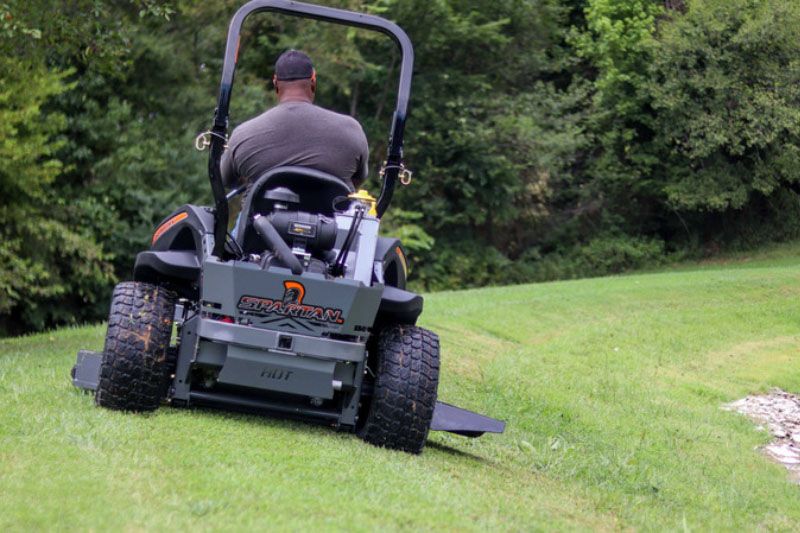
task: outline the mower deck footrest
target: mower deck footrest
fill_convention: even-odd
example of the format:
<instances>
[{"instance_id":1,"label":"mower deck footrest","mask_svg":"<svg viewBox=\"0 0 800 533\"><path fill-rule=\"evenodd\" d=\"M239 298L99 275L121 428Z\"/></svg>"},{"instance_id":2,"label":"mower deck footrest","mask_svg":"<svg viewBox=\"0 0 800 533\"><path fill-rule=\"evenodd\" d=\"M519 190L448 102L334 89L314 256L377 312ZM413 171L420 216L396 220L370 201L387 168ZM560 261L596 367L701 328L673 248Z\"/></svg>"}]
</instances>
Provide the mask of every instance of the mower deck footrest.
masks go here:
<instances>
[{"instance_id":1,"label":"mower deck footrest","mask_svg":"<svg viewBox=\"0 0 800 533\"><path fill-rule=\"evenodd\" d=\"M99 381L100 367L103 355L102 352L97 352L86 350L79 350L76 363L71 372L73 385L81 389L89 391L93 391L97 389Z\"/></svg>"},{"instance_id":2,"label":"mower deck footrest","mask_svg":"<svg viewBox=\"0 0 800 533\"><path fill-rule=\"evenodd\" d=\"M476 413L442 402L437 401L435 405L433 416L430 429L433 431L446 431L468 437L478 437L487 432L492 433L503 433L505 428L505 422Z\"/></svg>"}]
</instances>

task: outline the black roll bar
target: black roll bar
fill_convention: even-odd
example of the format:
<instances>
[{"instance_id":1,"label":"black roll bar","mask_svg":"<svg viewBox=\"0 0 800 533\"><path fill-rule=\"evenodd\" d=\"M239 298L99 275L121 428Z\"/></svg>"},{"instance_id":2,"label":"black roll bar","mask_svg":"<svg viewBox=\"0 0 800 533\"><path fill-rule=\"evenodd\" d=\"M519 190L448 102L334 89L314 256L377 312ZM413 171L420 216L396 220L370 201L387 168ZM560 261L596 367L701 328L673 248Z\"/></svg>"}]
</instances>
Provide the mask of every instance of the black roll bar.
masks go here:
<instances>
[{"instance_id":1,"label":"black roll bar","mask_svg":"<svg viewBox=\"0 0 800 533\"><path fill-rule=\"evenodd\" d=\"M222 258L228 221L228 205L221 175L220 164L228 128L229 106L235 71L239 53L240 35L244 20L252 13L266 11L363 28L380 32L390 36L398 46L402 55L396 105L389 134L388 147L382 186L376 209L380 218L390 204L402 164L404 130L410 95L414 55L411 42L404 30L394 23L377 16L286 0L251 0L236 12L229 26L218 100L210 136L209 177L215 202L214 248L213 254Z\"/></svg>"}]
</instances>

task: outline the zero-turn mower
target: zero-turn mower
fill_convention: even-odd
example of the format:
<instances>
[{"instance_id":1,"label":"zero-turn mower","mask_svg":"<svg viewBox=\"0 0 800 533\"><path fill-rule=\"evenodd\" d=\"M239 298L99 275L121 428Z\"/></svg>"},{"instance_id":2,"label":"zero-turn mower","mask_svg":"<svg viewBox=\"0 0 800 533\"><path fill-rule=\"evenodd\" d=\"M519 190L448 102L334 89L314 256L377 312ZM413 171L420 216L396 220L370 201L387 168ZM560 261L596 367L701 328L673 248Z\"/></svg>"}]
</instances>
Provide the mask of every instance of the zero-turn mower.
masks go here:
<instances>
[{"instance_id":1,"label":"zero-turn mower","mask_svg":"<svg viewBox=\"0 0 800 533\"><path fill-rule=\"evenodd\" d=\"M400 240L379 235L380 219L390 204L397 180L409 176L402 162L403 136L412 79L413 49L407 34L397 25L380 17L284 0L253 0L238 10L230 23L218 101L211 129L203 138L210 149L209 172L215 207L183 205L162 221L153 234L151 249L137 254L132 281L120 283L114 290L103 353L81 351L71 376L76 387L94 391L98 406L133 412L155 410L163 401L173 406L202 406L271 414L322 422L355 433L371 444L418 453L423 449L429 430L443 430L470 437L504 430L505 423L437 401L440 345L437 334L415 325L423 309L423 297L406 290L407 263ZM243 187L226 194L219 168L227 136L229 106L242 24L249 14L264 11L297 16L374 30L389 35L399 47L402 56L397 95L379 199L350 189L337 177L306 167L281 167L270 170L250 184L235 235L228 234L229 202L244 191Z\"/></svg>"}]
</instances>

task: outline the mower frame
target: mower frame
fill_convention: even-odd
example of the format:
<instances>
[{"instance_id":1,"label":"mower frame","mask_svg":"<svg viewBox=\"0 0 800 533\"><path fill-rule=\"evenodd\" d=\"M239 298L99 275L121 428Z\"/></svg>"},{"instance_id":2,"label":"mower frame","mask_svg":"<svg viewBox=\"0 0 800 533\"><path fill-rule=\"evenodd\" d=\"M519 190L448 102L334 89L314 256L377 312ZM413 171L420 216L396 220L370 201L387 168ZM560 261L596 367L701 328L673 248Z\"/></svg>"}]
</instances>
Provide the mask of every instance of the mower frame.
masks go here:
<instances>
[{"instance_id":1,"label":"mower frame","mask_svg":"<svg viewBox=\"0 0 800 533\"><path fill-rule=\"evenodd\" d=\"M401 27L380 17L286 0L251 0L235 13L229 28L217 106L210 132L208 172L216 207L184 205L165 218L155 229L151 249L137 254L133 282L122 282L114 289L104 352L80 351L71 375L74 386L95 392L98 405L121 410L144 411L154 409L164 400L177 407L198 405L300 418L354 431L373 444L414 452L422 450L429 430L443 430L469 437L504 432L505 423L438 401L439 343L437 335L415 325L423 306L423 297L406 290L407 263L400 240L379 235L380 218L388 209L403 162L403 137L409 101L414 57L411 41ZM376 201L365 190L354 194L338 178L304 167L282 167L270 170L251 183L238 235L233 240L239 252L227 249L228 203L242 188L226 194L219 165L227 137L229 107L243 23L250 14L264 11L371 29L389 35L400 48L401 61L397 99L391 125L380 196ZM302 209L300 189L309 198L347 198L349 207L323 215L315 208ZM302 231L281 236L270 221L279 214ZM323 250L304 247L319 235L327 235ZM244 251L255 236L263 254Z\"/></svg>"},{"instance_id":2,"label":"mower frame","mask_svg":"<svg viewBox=\"0 0 800 533\"><path fill-rule=\"evenodd\" d=\"M210 145L208 171L215 203L214 232L215 240L214 255L222 257L228 218L228 200L222 178L220 164L227 140L230 102L241 41L241 30L244 22L251 14L261 12L272 12L368 29L383 33L391 37L398 46L401 56L397 97L389 134L386 162L384 168L382 185L376 208L379 219L385 213L391 202L400 170L403 168L403 138L411 91L414 57L413 46L406 32L396 24L377 16L286 0L251 0L236 12L229 26L217 105L210 134Z\"/></svg>"}]
</instances>

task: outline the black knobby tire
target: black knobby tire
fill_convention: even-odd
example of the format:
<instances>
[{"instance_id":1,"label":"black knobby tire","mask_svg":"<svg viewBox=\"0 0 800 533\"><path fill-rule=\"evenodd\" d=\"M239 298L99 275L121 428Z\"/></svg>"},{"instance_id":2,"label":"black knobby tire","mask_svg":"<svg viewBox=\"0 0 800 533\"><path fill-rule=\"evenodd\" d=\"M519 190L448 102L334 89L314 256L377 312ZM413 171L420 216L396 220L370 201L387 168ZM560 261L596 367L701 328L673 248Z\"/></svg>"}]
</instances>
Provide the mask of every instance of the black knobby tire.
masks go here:
<instances>
[{"instance_id":1,"label":"black knobby tire","mask_svg":"<svg viewBox=\"0 0 800 533\"><path fill-rule=\"evenodd\" d=\"M156 409L164 397L171 370L169 353L176 294L164 287L140 282L123 282L116 286L113 293L99 382L95 398L96 404L110 409L130 411L151 411Z\"/></svg>"},{"instance_id":2,"label":"black knobby tire","mask_svg":"<svg viewBox=\"0 0 800 533\"><path fill-rule=\"evenodd\" d=\"M436 334L423 328L407 325L393 325L380 330L377 342L377 356L374 370L376 375L370 404L366 416L358 431L359 436L371 444L419 454L425 445L437 397L439 366L439 340Z\"/></svg>"}]
</instances>

